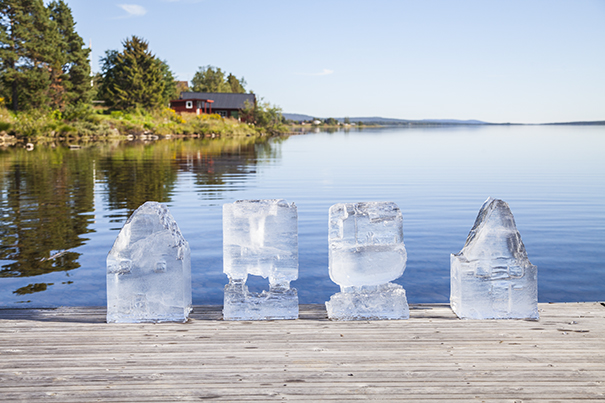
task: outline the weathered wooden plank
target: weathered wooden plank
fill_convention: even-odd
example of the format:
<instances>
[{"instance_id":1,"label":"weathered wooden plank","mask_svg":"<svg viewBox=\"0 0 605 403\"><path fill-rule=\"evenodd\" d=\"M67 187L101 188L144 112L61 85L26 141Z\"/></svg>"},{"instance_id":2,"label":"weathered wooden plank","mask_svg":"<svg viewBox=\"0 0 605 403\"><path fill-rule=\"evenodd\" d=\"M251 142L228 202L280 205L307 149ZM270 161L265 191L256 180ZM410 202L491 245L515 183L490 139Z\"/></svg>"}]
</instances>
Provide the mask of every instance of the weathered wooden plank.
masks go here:
<instances>
[{"instance_id":1,"label":"weathered wooden plank","mask_svg":"<svg viewBox=\"0 0 605 403\"><path fill-rule=\"evenodd\" d=\"M595 401L605 399L605 307L598 303L540 304L541 321L464 321L456 319L447 305L413 305L409 321L332 322L328 320L322 305L301 306L301 319L295 321L227 322L220 320L221 307L195 307L191 321L184 323L106 325L104 308L72 308L25 310L0 310L0 399L4 401L172 401L176 400L257 401L287 400L298 401L461 401L478 400L501 401Z\"/></svg>"}]
</instances>

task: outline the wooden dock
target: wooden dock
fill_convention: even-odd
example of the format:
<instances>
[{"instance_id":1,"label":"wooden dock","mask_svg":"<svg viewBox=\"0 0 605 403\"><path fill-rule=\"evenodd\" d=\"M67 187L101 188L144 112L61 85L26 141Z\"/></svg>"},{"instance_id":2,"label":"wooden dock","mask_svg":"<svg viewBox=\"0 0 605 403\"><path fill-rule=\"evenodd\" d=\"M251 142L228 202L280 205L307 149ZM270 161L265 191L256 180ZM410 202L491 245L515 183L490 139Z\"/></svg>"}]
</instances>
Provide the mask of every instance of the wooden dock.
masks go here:
<instances>
[{"instance_id":1,"label":"wooden dock","mask_svg":"<svg viewBox=\"0 0 605 403\"><path fill-rule=\"evenodd\" d=\"M406 321L333 322L327 319L322 305L302 305L300 319L293 321L231 322L221 321L221 308L196 306L189 322L184 324L106 324L103 308L0 309L0 401L114 402L207 401L264 401L339 402L368 400L403 402L538 402L605 401L605 306L600 303L539 304L540 321L496 320L474 321L456 319L448 305L416 305L411 307L411 318Z\"/></svg>"}]
</instances>

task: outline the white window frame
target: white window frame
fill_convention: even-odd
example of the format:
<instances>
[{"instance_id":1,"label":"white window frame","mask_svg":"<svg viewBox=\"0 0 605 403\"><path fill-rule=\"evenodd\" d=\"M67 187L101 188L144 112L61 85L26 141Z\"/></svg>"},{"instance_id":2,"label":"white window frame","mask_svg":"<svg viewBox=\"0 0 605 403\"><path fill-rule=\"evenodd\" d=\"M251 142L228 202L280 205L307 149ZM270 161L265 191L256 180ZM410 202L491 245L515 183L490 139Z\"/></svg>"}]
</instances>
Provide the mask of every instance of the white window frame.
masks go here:
<instances>
[{"instance_id":1,"label":"white window frame","mask_svg":"<svg viewBox=\"0 0 605 403\"><path fill-rule=\"evenodd\" d=\"M193 107L193 101L186 101L186 109L192 109Z\"/></svg>"}]
</instances>

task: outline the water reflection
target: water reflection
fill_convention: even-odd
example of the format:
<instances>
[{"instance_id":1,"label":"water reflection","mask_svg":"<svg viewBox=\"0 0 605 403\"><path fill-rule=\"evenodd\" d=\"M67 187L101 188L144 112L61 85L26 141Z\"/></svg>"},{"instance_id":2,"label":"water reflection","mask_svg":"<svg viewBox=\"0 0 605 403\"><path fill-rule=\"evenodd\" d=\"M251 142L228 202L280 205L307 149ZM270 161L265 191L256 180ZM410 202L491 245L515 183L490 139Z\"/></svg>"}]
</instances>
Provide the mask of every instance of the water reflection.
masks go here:
<instances>
[{"instance_id":1,"label":"water reflection","mask_svg":"<svg viewBox=\"0 0 605 403\"><path fill-rule=\"evenodd\" d=\"M104 151L99 159L98 166L97 179L103 182L105 187L104 196L104 201L110 210L126 210L128 216L145 201L151 200L161 202L169 202L177 179L178 167L173 158L172 148L164 143L158 144L147 144L139 143L120 146Z\"/></svg>"},{"instance_id":2,"label":"water reflection","mask_svg":"<svg viewBox=\"0 0 605 403\"><path fill-rule=\"evenodd\" d=\"M80 253L70 251L88 240L84 235L93 231L90 226L93 220L94 202L92 167L88 158L83 154L71 152L63 147L30 152L19 150L2 153L1 194L0 207L2 211L0 237L2 243L0 247L0 259L7 262L0 267L0 277L24 277L35 276L58 271L69 271L80 267L78 260ZM21 295L46 290L50 284L32 284L14 292Z\"/></svg>"},{"instance_id":3,"label":"water reflection","mask_svg":"<svg viewBox=\"0 0 605 403\"><path fill-rule=\"evenodd\" d=\"M509 202L533 264L539 266L539 302L602 300L605 277L605 164L601 154L605 144L604 127L495 126L477 127L470 126L450 128L392 128L292 136L286 140L257 138L172 140L151 143L99 144L77 150L38 147L30 153L22 149L0 149L0 306L105 305L105 258L122 224L133 210L147 198L167 202L192 250L193 299L195 304L221 304L226 277L222 271L222 203L239 199L283 198L299 207L299 279L292 284L298 290L301 303L322 303L339 290L328 276L327 209L336 202L393 201L402 208L408 264L400 283L407 289L409 303L447 302L449 295L449 255L461 248L482 202L490 195Z\"/></svg>"},{"instance_id":4,"label":"water reflection","mask_svg":"<svg viewBox=\"0 0 605 403\"><path fill-rule=\"evenodd\" d=\"M171 202L181 171L194 174L196 185L203 189L203 199L222 199L222 193L240 187L249 175L255 173L257 161L275 157L275 151L264 138L247 137L239 139L197 139L164 141L150 144L136 143L101 144L77 150L71 150L66 147L38 147L32 152L21 149L5 149L0 151L0 203L1 215L0 278L13 278L39 276L55 272L69 272L80 267L80 252L74 250L90 239L85 235L95 231L95 210L98 214L102 206L95 206L95 184L110 222L122 222L145 201L152 200L166 203ZM20 296L47 291L55 282L37 282L16 288L12 293ZM72 284L68 281L61 284Z\"/></svg>"},{"instance_id":5,"label":"water reflection","mask_svg":"<svg viewBox=\"0 0 605 403\"><path fill-rule=\"evenodd\" d=\"M187 147L188 143L183 145L176 154L176 161L181 171L193 173L195 178L194 182L203 200L222 200L224 192L241 189L250 175L255 174L258 161L277 158L276 148L263 138L248 137L240 139L201 140L195 148Z\"/></svg>"}]
</instances>

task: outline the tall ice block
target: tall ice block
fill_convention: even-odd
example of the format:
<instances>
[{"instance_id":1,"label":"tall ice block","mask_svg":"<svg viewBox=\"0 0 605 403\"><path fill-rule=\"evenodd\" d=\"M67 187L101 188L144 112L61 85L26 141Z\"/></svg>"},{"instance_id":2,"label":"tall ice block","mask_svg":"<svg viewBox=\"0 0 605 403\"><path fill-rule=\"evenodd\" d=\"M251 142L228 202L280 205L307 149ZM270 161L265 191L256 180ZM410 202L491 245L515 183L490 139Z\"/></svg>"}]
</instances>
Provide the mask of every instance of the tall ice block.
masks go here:
<instances>
[{"instance_id":1,"label":"tall ice block","mask_svg":"<svg viewBox=\"0 0 605 403\"><path fill-rule=\"evenodd\" d=\"M121 230L107 258L107 322L130 323L147 322L186 321L192 305L190 248L180 231L177 224L165 205L155 202L146 202L133 213Z\"/></svg>"},{"instance_id":2,"label":"tall ice block","mask_svg":"<svg viewBox=\"0 0 605 403\"><path fill-rule=\"evenodd\" d=\"M298 298L296 289L290 288L290 282L298 279L298 242L297 209L294 203L289 204L284 200L242 200L223 205L223 248L224 272L230 279L225 288L223 316L225 320L249 320L294 319L298 318ZM257 294L249 291L245 283L249 274L269 278L269 290Z\"/></svg>"},{"instance_id":3,"label":"tall ice block","mask_svg":"<svg viewBox=\"0 0 605 403\"><path fill-rule=\"evenodd\" d=\"M406 267L407 255L403 240L403 220L401 212L397 205L391 202L368 202L366 203L344 203L333 205L329 211L329 270L330 278L341 287L341 292L332 296L326 305L329 318L340 320L393 319L409 319L409 311L405 291L400 285L389 283L402 275Z\"/></svg>"},{"instance_id":4,"label":"tall ice block","mask_svg":"<svg viewBox=\"0 0 605 403\"><path fill-rule=\"evenodd\" d=\"M458 317L468 319L538 319L537 298L537 267L530 263L527 253L516 226L514 218L508 204L501 200L488 198L483 205L469 234L463 249L457 254L451 254L451 307Z\"/></svg>"}]
</instances>

